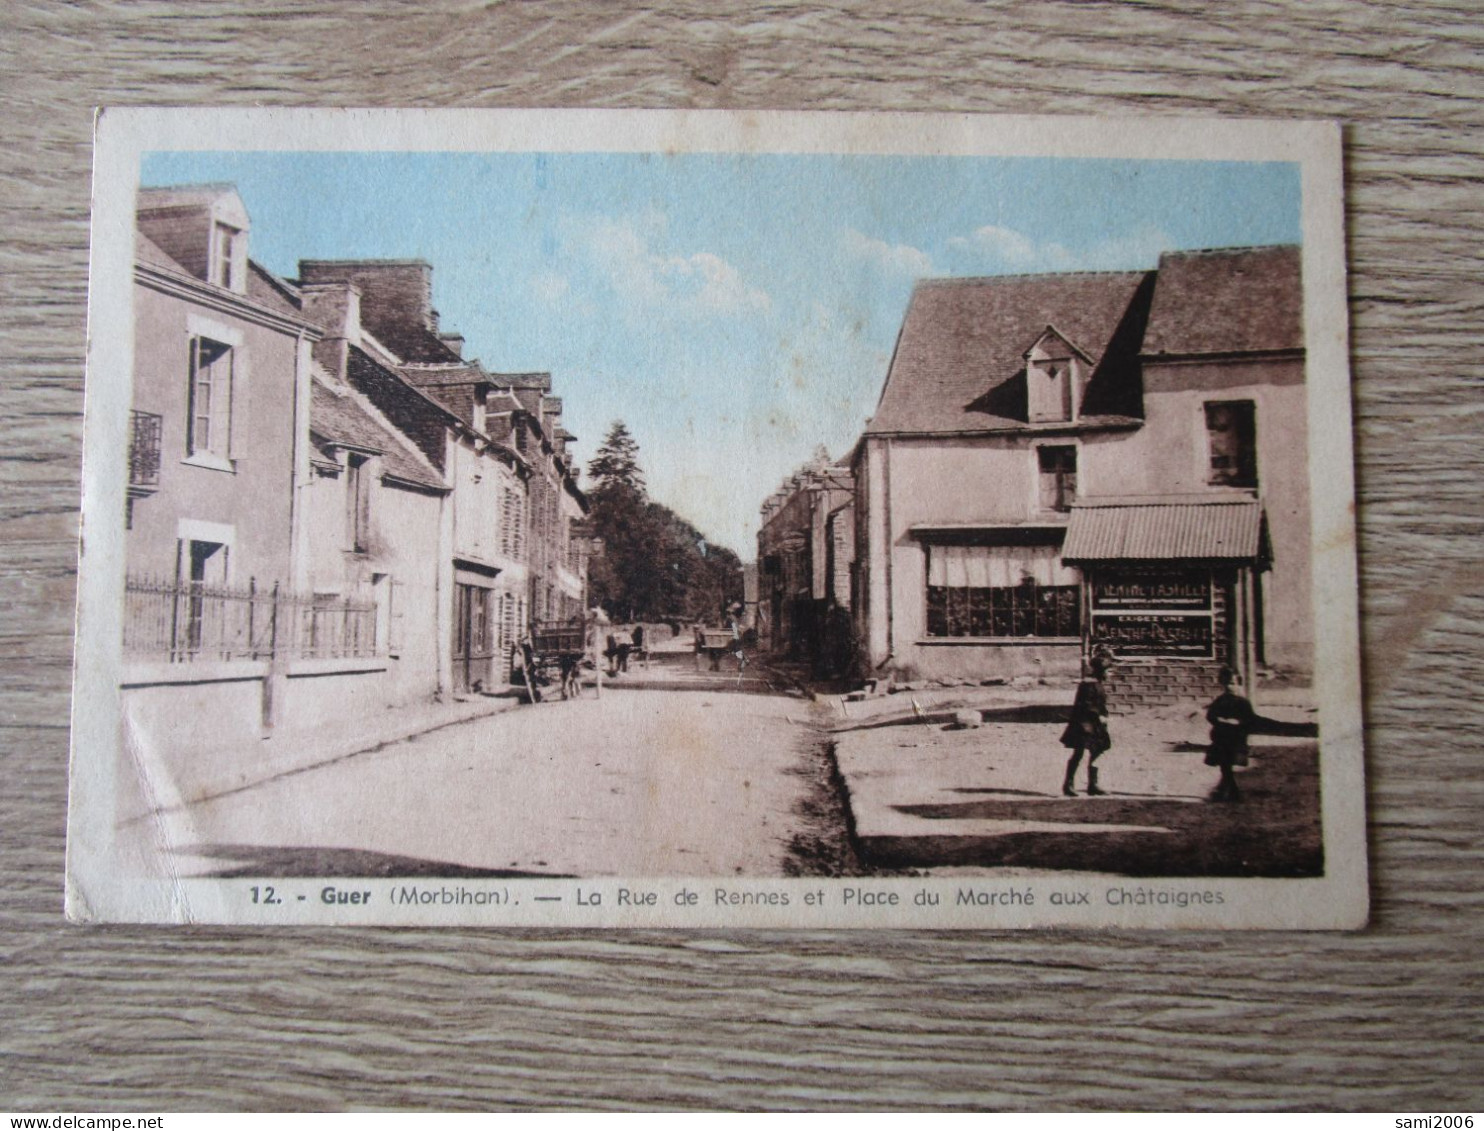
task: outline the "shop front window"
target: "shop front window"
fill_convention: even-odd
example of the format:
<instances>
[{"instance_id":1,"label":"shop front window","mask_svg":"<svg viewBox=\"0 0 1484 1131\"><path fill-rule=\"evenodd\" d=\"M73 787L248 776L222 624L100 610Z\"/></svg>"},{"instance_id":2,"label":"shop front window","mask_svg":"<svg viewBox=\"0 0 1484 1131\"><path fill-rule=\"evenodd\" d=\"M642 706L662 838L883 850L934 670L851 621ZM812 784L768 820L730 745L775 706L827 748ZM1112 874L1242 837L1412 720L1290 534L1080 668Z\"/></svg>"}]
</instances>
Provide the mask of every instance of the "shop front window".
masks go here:
<instances>
[{"instance_id":1,"label":"shop front window","mask_svg":"<svg viewBox=\"0 0 1484 1131\"><path fill-rule=\"evenodd\" d=\"M997 638L1036 638L1077 637L1080 632L1080 599L1077 573L1061 564L1057 546L1011 547L930 545L928 549L927 634L930 638L978 637Z\"/></svg>"}]
</instances>

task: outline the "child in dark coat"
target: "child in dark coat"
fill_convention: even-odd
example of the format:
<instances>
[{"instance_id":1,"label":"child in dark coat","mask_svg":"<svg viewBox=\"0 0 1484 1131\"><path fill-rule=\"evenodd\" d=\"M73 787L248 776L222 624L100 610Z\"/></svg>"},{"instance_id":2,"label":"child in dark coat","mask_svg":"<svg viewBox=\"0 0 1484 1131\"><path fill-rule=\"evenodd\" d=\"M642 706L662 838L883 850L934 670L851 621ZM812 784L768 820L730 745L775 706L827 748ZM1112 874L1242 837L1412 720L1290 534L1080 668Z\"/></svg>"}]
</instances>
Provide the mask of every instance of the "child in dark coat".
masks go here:
<instances>
[{"instance_id":1,"label":"child in dark coat","mask_svg":"<svg viewBox=\"0 0 1484 1131\"><path fill-rule=\"evenodd\" d=\"M1085 750L1088 754L1087 795L1092 796L1102 795L1103 791L1098 786L1097 758L1112 746L1107 727L1108 704L1102 681L1110 665L1107 655L1095 653L1089 664L1090 677L1081 681L1077 690L1069 721L1060 739L1061 743L1072 750L1066 769L1062 792L1067 796L1076 796L1075 776Z\"/></svg>"},{"instance_id":2,"label":"child in dark coat","mask_svg":"<svg viewBox=\"0 0 1484 1131\"><path fill-rule=\"evenodd\" d=\"M1221 802L1237 802L1241 797L1234 774L1234 767L1248 765L1248 737L1256 718L1256 712L1248 699L1236 693L1236 675L1230 668L1222 668L1219 678L1224 691L1209 705L1206 716L1211 726L1209 747L1204 764L1220 768L1221 778L1211 800Z\"/></svg>"}]
</instances>

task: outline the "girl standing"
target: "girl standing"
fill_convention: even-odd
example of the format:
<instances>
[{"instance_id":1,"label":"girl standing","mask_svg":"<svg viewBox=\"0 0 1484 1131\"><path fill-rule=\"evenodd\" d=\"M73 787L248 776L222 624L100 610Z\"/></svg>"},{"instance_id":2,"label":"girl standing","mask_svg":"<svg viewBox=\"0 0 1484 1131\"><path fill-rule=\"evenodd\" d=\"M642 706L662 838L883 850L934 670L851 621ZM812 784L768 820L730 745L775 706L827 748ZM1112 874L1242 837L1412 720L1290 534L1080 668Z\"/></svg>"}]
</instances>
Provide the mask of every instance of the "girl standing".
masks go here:
<instances>
[{"instance_id":1,"label":"girl standing","mask_svg":"<svg viewBox=\"0 0 1484 1131\"><path fill-rule=\"evenodd\" d=\"M1108 710L1106 693L1102 682L1110 666L1110 659L1104 651L1095 651L1089 663L1090 677L1082 680L1077 690L1069 722L1060 739L1061 743L1072 750L1066 769L1062 791L1065 796L1076 796L1075 776L1085 750L1088 755L1087 795L1096 796L1105 793L1098 786L1097 758L1112 746L1107 727Z\"/></svg>"}]
</instances>

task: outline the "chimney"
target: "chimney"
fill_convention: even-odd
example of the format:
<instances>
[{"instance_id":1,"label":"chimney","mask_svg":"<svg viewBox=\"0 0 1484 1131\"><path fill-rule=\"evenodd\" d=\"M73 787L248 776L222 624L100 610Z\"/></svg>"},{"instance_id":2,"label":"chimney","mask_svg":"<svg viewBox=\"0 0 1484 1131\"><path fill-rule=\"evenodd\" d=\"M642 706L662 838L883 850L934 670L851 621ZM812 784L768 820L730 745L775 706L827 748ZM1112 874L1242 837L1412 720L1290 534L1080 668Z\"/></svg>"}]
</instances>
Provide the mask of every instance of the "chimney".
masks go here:
<instances>
[{"instance_id":1,"label":"chimney","mask_svg":"<svg viewBox=\"0 0 1484 1131\"><path fill-rule=\"evenodd\" d=\"M465 339L461 333L453 332L439 332L438 339L457 356L462 358Z\"/></svg>"},{"instance_id":2,"label":"chimney","mask_svg":"<svg viewBox=\"0 0 1484 1131\"><path fill-rule=\"evenodd\" d=\"M324 338L314 346L314 359L342 381L346 378L349 346L361 346L361 292L354 284L347 281L300 283L305 316L324 330Z\"/></svg>"},{"instance_id":3,"label":"chimney","mask_svg":"<svg viewBox=\"0 0 1484 1131\"><path fill-rule=\"evenodd\" d=\"M354 284L360 290L363 326L380 340L387 341L398 337L398 331L419 330L435 334L438 322L431 301L431 265L420 259L396 260L339 260L299 261L300 284L309 285L334 282Z\"/></svg>"}]
</instances>

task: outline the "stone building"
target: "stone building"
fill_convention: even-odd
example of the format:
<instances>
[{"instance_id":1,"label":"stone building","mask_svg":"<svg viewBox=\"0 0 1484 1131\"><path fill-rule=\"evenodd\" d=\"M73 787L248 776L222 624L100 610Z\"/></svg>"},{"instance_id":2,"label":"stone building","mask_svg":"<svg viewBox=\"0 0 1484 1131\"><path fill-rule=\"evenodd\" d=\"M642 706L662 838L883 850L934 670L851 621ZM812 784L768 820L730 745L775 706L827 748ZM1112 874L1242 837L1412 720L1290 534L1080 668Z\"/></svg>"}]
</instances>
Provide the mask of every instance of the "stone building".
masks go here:
<instances>
[{"instance_id":1,"label":"stone building","mask_svg":"<svg viewBox=\"0 0 1484 1131\"><path fill-rule=\"evenodd\" d=\"M792 476L763 504L758 539L757 613L760 644L777 656L808 661L820 674L841 674L853 665L853 640L849 612L852 606L852 567L855 549L853 524L854 488L849 468L832 463L823 453Z\"/></svg>"},{"instance_id":2,"label":"stone building","mask_svg":"<svg viewBox=\"0 0 1484 1131\"><path fill-rule=\"evenodd\" d=\"M463 337L442 331L431 298L431 265L419 260L302 261L297 280L278 277L249 257L250 218L231 185L142 189L137 210L134 378L127 500L124 712L130 747L172 764L163 780L228 785L241 768L214 753L239 741L333 725L349 713L372 711L508 685L514 651L534 620L577 615L585 604L587 540L579 535L586 512L549 375L494 375L463 355Z\"/></svg>"},{"instance_id":3,"label":"stone building","mask_svg":"<svg viewBox=\"0 0 1484 1131\"><path fill-rule=\"evenodd\" d=\"M532 620L537 623L567 622L582 616L587 604L587 575L591 541L587 530L588 500L578 485L578 469L568 447L578 438L562 425L563 401L551 393L552 381L550 373L499 373L490 375L493 386L486 417L488 429L525 459L531 469L529 483L529 539L526 555L530 579L529 596Z\"/></svg>"},{"instance_id":4,"label":"stone building","mask_svg":"<svg viewBox=\"0 0 1484 1131\"><path fill-rule=\"evenodd\" d=\"M498 373L463 355L464 337L442 330L432 302L432 267L421 260L301 261L300 282L304 287L348 286L356 292L362 326L359 347L363 385L401 429L416 440L450 478L453 500L450 592L453 596L448 647L453 690L487 689L509 683L514 650L532 625L580 617L585 603L589 540L582 535L588 509L568 447L576 438L562 426L562 399L553 395L550 373ZM376 379L368 370L378 366L390 374ZM442 410L429 415L428 403Z\"/></svg>"},{"instance_id":5,"label":"stone building","mask_svg":"<svg viewBox=\"0 0 1484 1131\"><path fill-rule=\"evenodd\" d=\"M431 265L417 260L300 261L300 285L330 317L343 318L340 329L320 347L327 367L334 367L343 340L345 382L370 401L443 477L450 497L437 538L426 543L426 554L439 563L439 607L430 621L440 627L440 686L456 693L491 690L509 684L512 655L524 632L530 612L529 491L533 468L512 446L490 434L487 404L496 387L479 362L462 358L463 337L439 330L438 314L431 304Z\"/></svg>"},{"instance_id":6,"label":"stone building","mask_svg":"<svg viewBox=\"0 0 1484 1131\"><path fill-rule=\"evenodd\" d=\"M315 636L313 606L296 583L296 565L304 555L301 495L311 456L307 419L312 387L312 351L321 334L274 278L249 257L250 218L232 185L204 185L139 191L134 286L135 331L125 566L124 717L137 747L158 758L199 747L227 727L245 735L264 735L324 686L352 680L372 657L361 637L372 615L362 607L342 606L336 637Z\"/></svg>"},{"instance_id":7,"label":"stone building","mask_svg":"<svg viewBox=\"0 0 1484 1131\"><path fill-rule=\"evenodd\" d=\"M1252 681L1260 673L1304 680L1311 674L1313 625L1308 518L1307 426L1298 248L1271 247L1168 253L1154 271L924 280L911 299L878 408L852 455L858 570L855 618L870 672L912 678L1074 676L1089 647L1106 642L1120 659L1117 676L1126 695L1152 700L1211 690L1216 666L1233 663Z\"/></svg>"},{"instance_id":8,"label":"stone building","mask_svg":"<svg viewBox=\"0 0 1484 1131\"><path fill-rule=\"evenodd\" d=\"M133 424L127 554L130 573L215 584L290 581L297 529L293 514L295 470L307 456L307 433L297 426L294 406L308 402L312 345L320 332L248 256L249 217L231 185L141 190L137 212Z\"/></svg>"}]
</instances>

